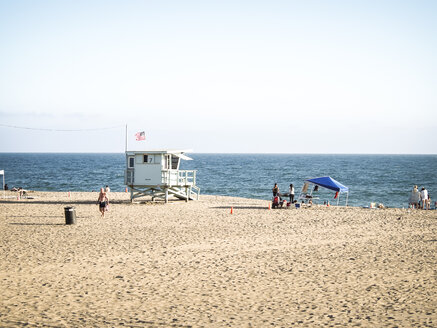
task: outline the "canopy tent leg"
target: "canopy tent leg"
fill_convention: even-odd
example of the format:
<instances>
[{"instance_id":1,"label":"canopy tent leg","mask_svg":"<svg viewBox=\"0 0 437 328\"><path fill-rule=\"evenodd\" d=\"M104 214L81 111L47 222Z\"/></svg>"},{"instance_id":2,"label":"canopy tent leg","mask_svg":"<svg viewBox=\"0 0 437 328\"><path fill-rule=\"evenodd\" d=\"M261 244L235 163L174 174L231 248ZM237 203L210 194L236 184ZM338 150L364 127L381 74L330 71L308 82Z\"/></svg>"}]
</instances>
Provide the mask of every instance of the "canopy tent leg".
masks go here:
<instances>
[{"instance_id":1,"label":"canopy tent leg","mask_svg":"<svg viewBox=\"0 0 437 328\"><path fill-rule=\"evenodd\" d=\"M346 206L348 206L348 193L347 191L346 200Z\"/></svg>"},{"instance_id":2,"label":"canopy tent leg","mask_svg":"<svg viewBox=\"0 0 437 328\"><path fill-rule=\"evenodd\" d=\"M337 203L337 207L339 204L340 194L342 193L338 192Z\"/></svg>"}]
</instances>

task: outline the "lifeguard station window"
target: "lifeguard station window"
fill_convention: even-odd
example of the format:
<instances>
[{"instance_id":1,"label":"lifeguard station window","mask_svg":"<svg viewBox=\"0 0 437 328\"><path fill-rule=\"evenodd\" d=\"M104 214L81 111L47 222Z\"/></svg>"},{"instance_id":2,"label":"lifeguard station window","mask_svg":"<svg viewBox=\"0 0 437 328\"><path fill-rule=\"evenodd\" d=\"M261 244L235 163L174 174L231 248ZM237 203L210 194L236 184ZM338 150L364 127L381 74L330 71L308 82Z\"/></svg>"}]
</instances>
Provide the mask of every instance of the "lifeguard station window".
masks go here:
<instances>
[{"instance_id":1,"label":"lifeguard station window","mask_svg":"<svg viewBox=\"0 0 437 328\"><path fill-rule=\"evenodd\" d=\"M179 157L175 156L173 156L171 157L172 163L172 169L177 170L179 165Z\"/></svg>"},{"instance_id":2,"label":"lifeguard station window","mask_svg":"<svg viewBox=\"0 0 437 328\"><path fill-rule=\"evenodd\" d=\"M143 155L143 163L152 163L153 161L154 156L153 155L151 156L147 155Z\"/></svg>"},{"instance_id":3,"label":"lifeguard station window","mask_svg":"<svg viewBox=\"0 0 437 328\"><path fill-rule=\"evenodd\" d=\"M133 185L134 181L134 171L130 170L128 171L127 172L127 184L129 185Z\"/></svg>"},{"instance_id":4,"label":"lifeguard station window","mask_svg":"<svg viewBox=\"0 0 437 328\"><path fill-rule=\"evenodd\" d=\"M133 157L129 157L128 160L128 168L134 168L135 158Z\"/></svg>"}]
</instances>

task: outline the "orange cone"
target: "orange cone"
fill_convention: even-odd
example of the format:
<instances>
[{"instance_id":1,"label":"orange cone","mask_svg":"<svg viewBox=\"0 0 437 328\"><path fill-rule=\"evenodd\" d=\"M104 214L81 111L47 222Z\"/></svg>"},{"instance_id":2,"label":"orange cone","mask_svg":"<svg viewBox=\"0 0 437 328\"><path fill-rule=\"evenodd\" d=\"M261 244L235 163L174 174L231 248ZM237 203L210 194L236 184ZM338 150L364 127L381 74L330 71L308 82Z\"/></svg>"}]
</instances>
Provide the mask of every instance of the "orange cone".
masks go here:
<instances>
[{"instance_id":1,"label":"orange cone","mask_svg":"<svg viewBox=\"0 0 437 328\"><path fill-rule=\"evenodd\" d=\"M233 214L233 207L231 207L230 214Z\"/></svg>"},{"instance_id":2,"label":"orange cone","mask_svg":"<svg viewBox=\"0 0 437 328\"><path fill-rule=\"evenodd\" d=\"M268 206L269 211L271 208L271 203L269 201Z\"/></svg>"},{"instance_id":3,"label":"orange cone","mask_svg":"<svg viewBox=\"0 0 437 328\"><path fill-rule=\"evenodd\" d=\"M128 188L126 186L125 190L126 194L128 192Z\"/></svg>"}]
</instances>

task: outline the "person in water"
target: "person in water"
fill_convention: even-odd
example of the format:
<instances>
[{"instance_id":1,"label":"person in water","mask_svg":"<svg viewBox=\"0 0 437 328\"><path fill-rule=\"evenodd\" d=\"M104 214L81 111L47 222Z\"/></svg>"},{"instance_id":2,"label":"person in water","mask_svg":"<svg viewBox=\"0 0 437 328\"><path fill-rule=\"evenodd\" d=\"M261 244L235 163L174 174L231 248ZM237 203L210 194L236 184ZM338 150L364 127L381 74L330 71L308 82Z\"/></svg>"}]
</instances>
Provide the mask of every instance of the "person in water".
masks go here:
<instances>
[{"instance_id":1,"label":"person in water","mask_svg":"<svg viewBox=\"0 0 437 328\"><path fill-rule=\"evenodd\" d=\"M101 217L104 218L105 213L106 209L109 204L109 200L107 194L104 189L105 188L101 188L98 199L99 210L101 214Z\"/></svg>"}]
</instances>

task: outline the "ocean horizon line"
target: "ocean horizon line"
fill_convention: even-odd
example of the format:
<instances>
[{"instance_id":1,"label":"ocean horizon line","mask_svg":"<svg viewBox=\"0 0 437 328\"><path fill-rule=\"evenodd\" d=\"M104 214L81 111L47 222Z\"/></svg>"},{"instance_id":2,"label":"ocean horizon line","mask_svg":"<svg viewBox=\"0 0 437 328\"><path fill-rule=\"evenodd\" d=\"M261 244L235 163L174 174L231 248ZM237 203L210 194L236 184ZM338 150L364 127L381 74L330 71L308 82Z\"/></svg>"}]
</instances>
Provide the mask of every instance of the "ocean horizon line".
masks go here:
<instances>
[{"instance_id":1,"label":"ocean horizon line","mask_svg":"<svg viewBox=\"0 0 437 328\"><path fill-rule=\"evenodd\" d=\"M291 153L283 152L285 153L271 152L199 152L186 152L191 154L220 155L339 155L343 156L347 155L380 156L436 156L437 153ZM98 155L107 154L125 154L125 152L73 152L43 151L34 151L4 152L0 151L0 154L100 154ZM147 150L127 150L130 151L140 152L143 151L153 151L157 149L149 149ZM178 148L168 148L168 150L173 150Z\"/></svg>"}]
</instances>

